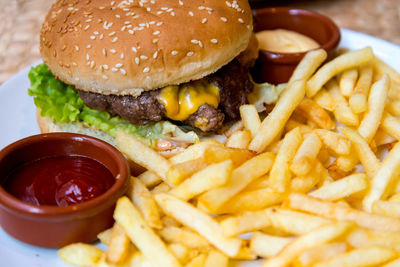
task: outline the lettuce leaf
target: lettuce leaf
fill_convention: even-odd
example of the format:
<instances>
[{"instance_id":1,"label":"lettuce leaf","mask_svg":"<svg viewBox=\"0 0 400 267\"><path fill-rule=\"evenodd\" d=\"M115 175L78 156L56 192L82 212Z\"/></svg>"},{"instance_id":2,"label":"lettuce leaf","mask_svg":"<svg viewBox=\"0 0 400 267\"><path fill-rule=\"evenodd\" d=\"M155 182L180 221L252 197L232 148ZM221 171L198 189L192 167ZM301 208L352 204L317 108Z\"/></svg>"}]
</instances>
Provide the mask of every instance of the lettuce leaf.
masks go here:
<instances>
[{"instance_id":1,"label":"lettuce leaf","mask_svg":"<svg viewBox=\"0 0 400 267\"><path fill-rule=\"evenodd\" d=\"M163 121L151 123L144 125L133 125L128 121L118 116L112 116L109 112L92 109L85 105L79 95L74 91L72 86L68 85L57 79L53 75L48 69L47 64L40 64L30 70L28 76L30 80L31 86L28 90L28 94L33 97L34 103L41 111L41 116L52 118L55 122L64 123L79 122L99 129L115 137L118 130L123 130L133 135L146 141L151 146L155 146L158 139L180 139L181 136L185 141L194 142L198 140L197 134L191 132L186 133L168 121Z\"/></svg>"}]
</instances>

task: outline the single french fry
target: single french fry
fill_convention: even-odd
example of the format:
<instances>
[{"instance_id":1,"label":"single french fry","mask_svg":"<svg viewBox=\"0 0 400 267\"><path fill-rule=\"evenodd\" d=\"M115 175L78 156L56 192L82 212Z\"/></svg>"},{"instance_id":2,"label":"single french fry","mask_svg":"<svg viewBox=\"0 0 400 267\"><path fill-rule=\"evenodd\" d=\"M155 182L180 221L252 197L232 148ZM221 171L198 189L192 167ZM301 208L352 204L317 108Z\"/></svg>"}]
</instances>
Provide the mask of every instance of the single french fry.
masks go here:
<instances>
[{"instance_id":1,"label":"single french fry","mask_svg":"<svg viewBox=\"0 0 400 267\"><path fill-rule=\"evenodd\" d=\"M113 227L110 228L105 230L101 232L97 235L97 237L100 241L103 244L108 245L111 239L112 234L113 230Z\"/></svg>"},{"instance_id":2,"label":"single french fry","mask_svg":"<svg viewBox=\"0 0 400 267\"><path fill-rule=\"evenodd\" d=\"M333 112L334 110L335 105L331 95L329 93L325 88L322 88L313 98L313 99L318 105L326 110Z\"/></svg>"},{"instance_id":3,"label":"single french fry","mask_svg":"<svg viewBox=\"0 0 400 267\"><path fill-rule=\"evenodd\" d=\"M362 120L358 129L359 134L364 137L368 144L371 142L380 124L384 110L387 96L387 92L389 87L390 81L388 75L384 75L382 79L374 83L371 88L368 100L368 110L364 116Z\"/></svg>"},{"instance_id":4,"label":"single french fry","mask_svg":"<svg viewBox=\"0 0 400 267\"><path fill-rule=\"evenodd\" d=\"M300 62L295 69L288 82L289 83L293 83L294 81L301 80L308 80L317 69L325 60L327 58L327 54L325 50L323 49L317 49L315 50L309 51L303 58Z\"/></svg>"},{"instance_id":5,"label":"single french fry","mask_svg":"<svg viewBox=\"0 0 400 267\"><path fill-rule=\"evenodd\" d=\"M309 193L310 196L330 201L335 201L351 195L359 192L365 190L368 186L368 181L366 175L363 173L355 173L339 180L326 185L319 188Z\"/></svg>"},{"instance_id":6,"label":"single french fry","mask_svg":"<svg viewBox=\"0 0 400 267\"><path fill-rule=\"evenodd\" d=\"M311 168L310 172L305 175L306 176L297 177L293 178L291 183L290 190L292 192L300 192L305 193L307 192L316 186L320 181L325 179L328 175L328 173L326 170L319 161L318 162L317 160Z\"/></svg>"},{"instance_id":7,"label":"single french fry","mask_svg":"<svg viewBox=\"0 0 400 267\"><path fill-rule=\"evenodd\" d=\"M390 217L400 218L400 205L398 202L392 201L387 201L377 200L373 203L372 208L372 212L376 214L382 215Z\"/></svg>"},{"instance_id":8,"label":"single french fry","mask_svg":"<svg viewBox=\"0 0 400 267\"><path fill-rule=\"evenodd\" d=\"M105 252L95 246L83 243L73 243L62 248L57 252L58 256L66 263L78 266L96 266L99 262L104 256Z\"/></svg>"},{"instance_id":9,"label":"single french fry","mask_svg":"<svg viewBox=\"0 0 400 267\"><path fill-rule=\"evenodd\" d=\"M371 229L390 231L400 231L400 220L398 219L381 216L369 213L335 203L317 199L303 194L292 193L289 197L286 203L288 207L299 210L312 213L327 218L338 220L352 221L360 226Z\"/></svg>"},{"instance_id":10,"label":"single french fry","mask_svg":"<svg viewBox=\"0 0 400 267\"><path fill-rule=\"evenodd\" d=\"M397 256L396 252L391 249L377 246L362 248L355 249L350 251L336 256L324 261L317 263L312 266L319 267L335 267L339 266L348 267L354 267L375 266L379 265L393 259Z\"/></svg>"},{"instance_id":11,"label":"single french fry","mask_svg":"<svg viewBox=\"0 0 400 267\"><path fill-rule=\"evenodd\" d=\"M266 227L270 225L270 223L267 214L267 210L261 210L254 212L246 212L242 214L235 216L231 216L227 218L220 222L220 224L224 234L227 236L233 236L244 233L256 230L259 230Z\"/></svg>"},{"instance_id":12,"label":"single french fry","mask_svg":"<svg viewBox=\"0 0 400 267\"><path fill-rule=\"evenodd\" d=\"M222 230L220 226L213 218L185 202L167 194L159 194L155 196L155 198L158 204L168 216L173 217L184 225L194 230L207 239L213 245L229 256L233 256L237 254L241 245L241 239L230 237L231 238L226 237L222 234Z\"/></svg>"},{"instance_id":13,"label":"single french fry","mask_svg":"<svg viewBox=\"0 0 400 267\"><path fill-rule=\"evenodd\" d=\"M206 157L199 157L199 158L179 163L176 164L171 166L167 173L167 179L170 183L174 185L178 185L180 183L186 178L190 176L196 172L201 170L207 166L207 162L205 158Z\"/></svg>"},{"instance_id":14,"label":"single french fry","mask_svg":"<svg viewBox=\"0 0 400 267\"><path fill-rule=\"evenodd\" d=\"M139 179L144 183L146 187L151 187L155 186L163 181L159 176L149 171L145 171L137 177Z\"/></svg>"},{"instance_id":15,"label":"single french fry","mask_svg":"<svg viewBox=\"0 0 400 267\"><path fill-rule=\"evenodd\" d=\"M282 202L286 196L286 193L277 192L268 187L264 188L247 191L244 191L236 195L226 203L217 210L217 214L230 213L237 213L245 211L255 211L278 204Z\"/></svg>"},{"instance_id":16,"label":"single french fry","mask_svg":"<svg viewBox=\"0 0 400 267\"><path fill-rule=\"evenodd\" d=\"M340 78L340 82L339 83L341 94L346 97L350 97L352 95L355 85L357 81L358 75L358 69L356 68L352 68L354 69L350 69L343 72Z\"/></svg>"},{"instance_id":17,"label":"single french fry","mask_svg":"<svg viewBox=\"0 0 400 267\"><path fill-rule=\"evenodd\" d=\"M250 250L256 255L264 258L268 258L272 257L276 255L288 244L294 240L290 237L284 237L268 235L261 232L254 232L251 238L250 245Z\"/></svg>"},{"instance_id":18,"label":"single french fry","mask_svg":"<svg viewBox=\"0 0 400 267\"><path fill-rule=\"evenodd\" d=\"M237 131L232 134L228 139L225 145L228 147L233 148L246 149L251 141L251 132L248 130L243 130L241 131Z\"/></svg>"},{"instance_id":19,"label":"single french fry","mask_svg":"<svg viewBox=\"0 0 400 267\"><path fill-rule=\"evenodd\" d=\"M286 134L279 149L270 173L269 184L271 189L275 190L279 192L284 192L290 187L290 183L291 175L289 167L290 162L292 161L303 139L299 128L296 128Z\"/></svg>"},{"instance_id":20,"label":"single french fry","mask_svg":"<svg viewBox=\"0 0 400 267\"><path fill-rule=\"evenodd\" d=\"M374 69L377 73L382 74L387 73L394 82L400 83L400 73L396 71L393 67L389 66L389 65L379 58L375 56L373 59L373 65Z\"/></svg>"},{"instance_id":21,"label":"single french fry","mask_svg":"<svg viewBox=\"0 0 400 267\"><path fill-rule=\"evenodd\" d=\"M262 122L258 132L249 145L249 149L260 153L264 151L266 147L272 143L273 141L279 134L281 132L290 116L301 101L304 97L305 91L305 84L304 80L299 80L301 81L296 81L288 85L288 87L283 91L272 112L268 114L266 118Z\"/></svg>"},{"instance_id":22,"label":"single french fry","mask_svg":"<svg viewBox=\"0 0 400 267\"><path fill-rule=\"evenodd\" d=\"M341 95L338 84L335 80L331 80L327 85L327 89L330 94L335 102L334 115L337 121L346 125L351 126L358 126L359 122L358 116L352 112L345 98Z\"/></svg>"},{"instance_id":23,"label":"single french fry","mask_svg":"<svg viewBox=\"0 0 400 267\"><path fill-rule=\"evenodd\" d=\"M350 152L351 148L351 144L350 140L349 140L343 136L335 132L323 129L317 129L313 131L318 135L318 136L321 140L330 150L339 155L348 155Z\"/></svg>"},{"instance_id":24,"label":"single french fry","mask_svg":"<svg viewBox=\"0 0 400 267\"><path fill-rule=\"evenodd\" d=\"M115 223L113 227L112 233L108 246L106 253L106 258L107 262L114 264L118 264L123 262L126 258L128 256L130 245L130 241L128 237L124 231L119 225L118 223Z\"/></svg>"},{"instance_id":25,"label":"single french fry","mask_svg":"<svg viewBox=\"0 0 400 267\"><path fill-rule=\"evenodd\" d=\"M227 267L228 265L229 258L217 250L211 250L208 254L204 264L204 267Z\"/></svg>"},{"instance_id":26,"label":"single french fry","mask_svg":"<svg viewBox=\"0 0 400 267\"><path fill-rule=\"evenodd\" d=\"M321 128L326 129L332 129L336 126L334 122L326 111L314 101L308 98L304 98L300 103L296 109L295 112L300 114L304 117L310 120L315 123L315 124Z\"/></svg>"},{"instance_id":27,"label":"single french fry","mask_svg":"<svg viewBox=\"0 0 400 267\"><path fill-rule=\"evenodd\" d=\"M160 215L156 204L154 200L152 195L141 180L133 177L131 177L131 183L128 192L129 197L131 198L133 203L140 212L147 223L150 227L158 229L162 228L162 223L160 219Z\"/></svg>"},{"instance_id":28,"label":"single french fry","mask_svg":"<svg viewBox=\"0 0 400 267\"><path fill-rule=\"evenodd\" d=\"M222 187L211 190L205 193L198 198L198 201L204 205L208 210L212 212L217 211L220 207L248 185L252 181L268 172L272 166L274 160L274 156L271 152L267 152L254 157L243 164L232 172L232 176L230 180Z\"/></svg>"},{"instance_id":29,"label":"single french fry","mask_svg":"<svg viewBox=\"0 0 400 267\"><path fill-rule=\"evenodd\" d=\"M353 93L349 99L349 105L352 110L355 114L359 114L366 111L367 109L367 97L371 86L373 74L373 70L371 66L368 64L361 66L359 72L359 78L355 87Z\"/></svg>"},{"instance_id":30,"label":"single french fry","mask_svg":"<svg viewBox=\"0 0 400 267\"><path fill-rule=\"evenodd\" d=\"M303 176L307 174L311 169L315 162L322 145L322 143L318 136L314 133L310 133L304 140L298 149L296 153L290 166L290 170L295 174L299 176Z\"/></svg>"},{"instance_id":31,"label":"single french fry","mask_svg":"<svg viewBox=\"0 0 400 267\"><path fill-rule=\"evenodd\" d=\"M155 151L143 143L138 139L130 135L123 131L118 131L116 137L117 145L121 152L125 154L133 161L151 171L159 176L163 179L166 179L167 173L171 165L169 161L160 155Z\"/></svg>"},{"instance_id":32,"label":"single french fry","mask_svg":"<svg viewBox=\"0 0 400 267\"><path fill-rule=\"evenodd\" d=\"M357 164L358 162L359 164L359 159L356 152L352 147L350 154L346 155L342 155L338 157L337 157L336 161L337 167L345 173L347 172L351 172Z\"/></svg>"},{"instance_id":33,"label":"single french fry","mask_svg":"<svg viewBox=\"0 0 400 267\"><path fill-rule=\"evenodd\" d=\"M361 228L356 228L347 235L346 240L352 247L359 248L373 246L380 246L385 247L392 248L398 252L400 252L400 232L384 231L380 231Z\"/></svg>"},{"instance_id":34,"label":"single french fry","mask_svg":"<svg viewBox=\"0 0 400 267\"><path fill-rule=\"evenodd\" d=\"M296 267L303 267L310 266L315 263L329 259L343 253L348 249L348 245L344 242L334 242L332 243L324 244L306 251L297 257L293 264Z\"/></svg>"},{"instance_id":35,"label":"single french fry","mask_svg":"<svg viewBox=\"0 0 400 267\"><path fill-rule=\"evenodd\" d=\"M368 192L363 200L363 207L365 211L370 212L372 207L373 202L380 199L385 197L388 192L389 188L393 182L395 178L400 175L400 143L397 143L390 151L382 163L381 167L373 178L371 182L371 186Z\"/></svg>"},{"instance_id":36,"label":"single french fry","mask_svg":"<svg viewBox=\"0 0 400 267\"><path fill-rule=\"evenodd\" d=\"M134 206L127 197L121 197L117 202L115 211L114 212L114 218L119 225L120 225L131 240L149 261L156 266L181 266L178 260L170 252L162 241L146 223L139 211Z\"/></svg>"},{"instance_id":37,"label":"single french fry","mask_svg":"<svg viewBox=\"0 0 400 267\"><path fill-rule=\"evenodd\" d=\"M243 105L239 108L242 121L243 121L244 127L250 131L252 136L254 137L258 130L261 124L261 121L256 108L254 105L248 104L250 105Z\"/></svg>"},{"instance_id":38,"label":"single french fry","mask_svg":"<svg viewBox=\"0 0 400 267\"><path fill-rule=\"evenodd\" d=\"M189 255L189 249L183 245L179 243L170 243L168 246L168 248L182 264L186 263L188 259ZM136 265L132 265L130 266L134 266Z\"/></svg>"},{"instance_id":39,"label":"single french fry","mask_svg":"<svg viewBox=\"0 0 400 267\"><path fill-rule=\"evenodd\" d=\"M388 134L396 139L400 141L400 119L397 118L387 113L383 115L383 118L381 124L381 128Z\"/></svg>"},{"instance_id":40,"label":"single french fry","mask_svg":"<svg viewBox=\"0 0 400 267\"><path fill-rule=\"evenodd\" d=\"M159 233L163 239L170 243L176 243L181 244L189 248L194 249L206 249L210 247L210 245L206 239L194 232L187 229L184 229L180 227L171 226L163 228L159 232Z\"/></svg>"},{"instance_id":41,"label":"single french fry","mask_svg":"<svg viewBox=\"0 0 400 267\"><path fill-rule=\"evenodd\" d=\"M174 196L185 201L190 199L206 191L219 187L223 185L231 178L233 166L231 160L227 160L220 163L216 163L211 165L196 173L194 175L187 179L178 186L172 189L169 193Z\"/></svg>"},{"instance_id":42,"label":"single french fry","mask_svg":"<svg viewBox=\"0 0 400 267\"><path fill-rule=\"evenodd\" d=\"M348 231L353 227L353 224L348 222L333 222L324 225L306 234L299 237L290 243L281 250L279 254L267 260L263 265L263 267L279 267L288 266L292 260L302 253L307 250L327 243L339 237Z\"/></svg>"},{"instance_id":43,"label":"single french fry","mask_svg":"<svg viewBox=\"0 0 400 267\"><path fill-rule=\"evenodd\" d=\"M376 174L380 167L380 163L378 159L371 149L366 140L356 131L352 129L344 127L339 127L339 131L340 131L353 143L353 147L357 154L361 162L364 167L369 178L372 179Z\"/></svg>"},{"instance_id":44,"label":"single french fry","mask_svg":"<svg viewBox=\"0 0 400 267\"><path fill-rule=\"evenodd\" d=\"M220 143L212 139L209 139L195 144L188 147L183 151L172 157L168 160L173 164L176 164L181 163L187 161L194 160L204 156L206 150L212 147L218 146L223 148L223 144Z\"/></svg>"},{"instance_id":45,"label":"single french fry","mask_svg":"<svg viewBox=\"0 0 400 267\"><path fill-rule=\"evenodd\" d=\"M271 224L274 228L278 229L286 233L296 235L302 235L307 233L325 224L330 222L330 220L321 217L291 210L287 209L279 208L273 208L267 209L267 214Z\"/></svg>"},{"instance_id":46,"label":"single french fry","mask_svg":"<svg viewBox=\"0 0 400 267\"><path fill-rule=\"evenodd\" d=\"M307 96L310 97L314 96L321 88L324 84L337 74L341 72L361 65L371 61L374 57L372 50L369 46L365 48L349 52L341 55L330 61L321 67L310 79L307 83Z\"/></svg>"}]
</instances>

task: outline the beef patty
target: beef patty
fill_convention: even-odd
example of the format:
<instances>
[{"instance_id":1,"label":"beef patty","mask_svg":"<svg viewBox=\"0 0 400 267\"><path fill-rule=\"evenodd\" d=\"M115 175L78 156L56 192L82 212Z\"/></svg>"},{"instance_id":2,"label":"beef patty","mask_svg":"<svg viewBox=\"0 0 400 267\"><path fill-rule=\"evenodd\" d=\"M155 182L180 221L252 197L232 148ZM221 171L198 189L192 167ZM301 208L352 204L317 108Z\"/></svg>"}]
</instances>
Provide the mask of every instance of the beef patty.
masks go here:
<instances>
[{"instance_id":1,"label":"beef patty","mask_svg":"<svg viewBox=\"0 0 400 267\"><path fill-rule=\"evenodd\" d=\"M248 69L242 66L237 60L233 60L232 62L225 66L215 73L205 78L210 82L215 84L219 88L220 102L218 109L208 104L203 104L197 111L184 121L185 124L198 128L203 131L212 133L217 131L222 125L224 121L240 119L239 109L240 105L247 104L247 99L246 94L250 93L253 89L253 85L249 79L248 73ZM161 89L143 92L140 96L135 97L128 95L121 96L119 95L104 95L75 89L86 105L97 110L107 111L114 115L118 115L128 120L132 123L141 125L146 124L151 121L158 121L166 118L166 111L164 106L156 99Z\"/></svg>"}]
</instances>

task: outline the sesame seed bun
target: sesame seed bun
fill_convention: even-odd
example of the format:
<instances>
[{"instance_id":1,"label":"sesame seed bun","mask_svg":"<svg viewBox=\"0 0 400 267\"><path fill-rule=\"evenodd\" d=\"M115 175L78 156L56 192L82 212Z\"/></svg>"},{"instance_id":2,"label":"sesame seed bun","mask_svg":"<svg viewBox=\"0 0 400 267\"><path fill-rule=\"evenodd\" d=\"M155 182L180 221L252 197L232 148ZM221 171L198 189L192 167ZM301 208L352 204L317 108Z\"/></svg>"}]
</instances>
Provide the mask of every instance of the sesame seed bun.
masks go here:
<instances>
[{"instance_id":1,"label":"sesame seed bun","mask_svg":"<svg viewBox=\"0 0 400 267\"><path fill-rule=\"evenodd\" d=\"M41 30L40 46L43 60L57 77L66 83L75 85L79 89L103 94L136 95L144 91L156 89L173 84L178 84L202 78L216 71L239 55L248 45L252 30L252 17L250 8L247 0L216 1L212 0L129 0L121 1L105 0L63 1L59 0L52 7L46 17Z\"/></svg>"}]
</instances>

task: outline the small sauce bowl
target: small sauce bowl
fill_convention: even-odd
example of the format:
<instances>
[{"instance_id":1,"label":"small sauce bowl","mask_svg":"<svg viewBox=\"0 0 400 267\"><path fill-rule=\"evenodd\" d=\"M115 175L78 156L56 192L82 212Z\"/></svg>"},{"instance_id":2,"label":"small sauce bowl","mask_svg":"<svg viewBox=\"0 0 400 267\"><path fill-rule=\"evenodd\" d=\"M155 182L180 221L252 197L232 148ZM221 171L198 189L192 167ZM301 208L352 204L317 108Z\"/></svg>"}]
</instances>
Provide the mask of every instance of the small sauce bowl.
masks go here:
<instances>
[{"instance_id":1,"label":"small sauce bowl","mask_svg":"<svg viewBox=\"0 0 400 267\"><path fill-rule=\"evenodd\" d=\"M50 133L31 136L12 143L0 151L0 225L8 234L21 241L31 244L44 247L58 248L74 242L90 242L96 239L98 233L112 226L115 203L126 191L128 187L130 174L129 167L125 158L115 147L98 139L84 135L68 133ZM112 186L102 194L92 199L76 204L64 207L45 205L38 206L26 203L7 192L4 187L11 172L26 163L54 156L81 156L91 158L105 166L111 173L115 180Z\"/></svg>"},{"instance_id":2,"label":"small sauce bowl","mask_svg":"<svg viewBox=\"0 0 400 267\"><path fill-rule=\"evenodd\" d=\"M253 12L255 24L254 31L257 32L265 30L282 29L290 30L300 33L309 37L316 41L321 47L327 51L328 57L334 53L340 41L340 30L332 20L327 17L312 11L303 9L282 7L258 9ZM307 52L293 53L283 53L260 50L258 58L254 67L252 68L251 72L256 82L268 82L273 84L277 84L287 82L296 67Z\"/></svg>"}]
</instances>

